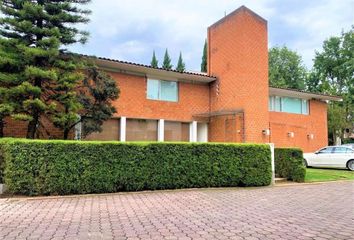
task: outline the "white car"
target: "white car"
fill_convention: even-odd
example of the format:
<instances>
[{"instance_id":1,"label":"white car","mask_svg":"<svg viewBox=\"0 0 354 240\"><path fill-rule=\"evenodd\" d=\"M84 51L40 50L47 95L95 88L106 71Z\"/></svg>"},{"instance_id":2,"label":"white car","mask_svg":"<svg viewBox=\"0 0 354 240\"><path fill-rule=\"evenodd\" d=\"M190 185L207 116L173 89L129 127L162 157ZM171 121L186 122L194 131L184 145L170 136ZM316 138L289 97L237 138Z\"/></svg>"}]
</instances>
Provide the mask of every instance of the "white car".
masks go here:
<instances>
[{"instance_id":1,"label":"white car","mask_svg":"<svg viewBox=\"0 0 354 240\"><path fill-rule=\"evenodd\" d=\"M354 171L354 149L346 146L329 146L319 150L314 153L304 153L304 162L307 167L315 167L336 168L343 168L343 169L347 168L352 171Z\"/></svg>"}]
</instances>

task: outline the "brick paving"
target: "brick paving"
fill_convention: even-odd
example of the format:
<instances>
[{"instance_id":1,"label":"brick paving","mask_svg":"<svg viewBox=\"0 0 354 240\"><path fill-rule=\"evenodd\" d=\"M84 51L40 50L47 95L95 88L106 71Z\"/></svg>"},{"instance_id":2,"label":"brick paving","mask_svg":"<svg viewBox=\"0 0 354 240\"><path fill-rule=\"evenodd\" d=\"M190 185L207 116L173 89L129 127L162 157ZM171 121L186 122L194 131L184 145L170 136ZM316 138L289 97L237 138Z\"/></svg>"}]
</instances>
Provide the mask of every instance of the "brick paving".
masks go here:
<instances>
[{"instance_id":1,"label":"brick paving","mask_svg":"<svg viewBox=\"0 0 354 240\"><path fill-rule=\"evenodd\" d=\"M0 199L0 239L177 239L330 239L354 239L354 182L338 182L322 184L256 188L251 188L184 190L83 196L77 197L41 198L33 199Z\"/></svg>"}]
</instances>

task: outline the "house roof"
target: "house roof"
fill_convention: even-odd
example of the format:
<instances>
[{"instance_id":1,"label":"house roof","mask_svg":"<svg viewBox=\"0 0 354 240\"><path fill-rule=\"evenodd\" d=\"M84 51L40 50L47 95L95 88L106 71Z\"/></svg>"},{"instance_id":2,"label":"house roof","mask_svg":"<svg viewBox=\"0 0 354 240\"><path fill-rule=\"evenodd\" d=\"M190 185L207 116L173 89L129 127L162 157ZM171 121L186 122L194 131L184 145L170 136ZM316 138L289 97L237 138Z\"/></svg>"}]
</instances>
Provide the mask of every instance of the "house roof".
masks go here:
<instances>
[{"instance_id":1,"label":"house roof","mask_svg":"<svg viewBox=\"0 0 354 240\"><path fill-rule=\"evenodd\" d=\"M270 88L269 86L269 91L270 95L284 96L289 97L296 97L306 99L315 99L325 101L342 101L342 97L318 93L314 93L296 89L277 87L271 86Z\"/></svg>"},{"instance_id":2,"label":"house roof","mask_svg":"<svg viewBox=\"0 0 354 240\"><path fill-rule=\"evenodd\" d=\"M212 82L216 80L216 76L211 76L206 73L198 72L189 72L191 71L182 72L175 70L169 70L162 68L155 68L148 65L141 64L130 62L113 59L107 58L90 56L86 55L81 56L94 59L96 63L99 67L117 72L128 73L136 74L141 75L153 77L162 77L168 80L193 81L191 82L207 83Z\"/></svg>"},{"instance_id":3,"label":"house roof","mask_svg":"<svg viewBox=\"0 0 354 240\"><path fill-rule=\"evenodd\" d=\"M167 80L175 80L195 82L200 83L209 83L215 81L217 78L206 73L200 72L193 72L189 71L185 72L180 72L176 70L169 70L162 68L155 68L148 65L141 64L130 62L107 58L91 56L87 55L81 55L84 57L90 58L95 60L96 64L100 67L104 69L116 72L135 74L145 76L152 77L159 77L163 78ZM314 93L295 89L279 87L270 86L269 91L270 95L304 98L305 99L316 99L324 101L342 101L342 97L318 93Z\"/></svg>"}]
</instances>

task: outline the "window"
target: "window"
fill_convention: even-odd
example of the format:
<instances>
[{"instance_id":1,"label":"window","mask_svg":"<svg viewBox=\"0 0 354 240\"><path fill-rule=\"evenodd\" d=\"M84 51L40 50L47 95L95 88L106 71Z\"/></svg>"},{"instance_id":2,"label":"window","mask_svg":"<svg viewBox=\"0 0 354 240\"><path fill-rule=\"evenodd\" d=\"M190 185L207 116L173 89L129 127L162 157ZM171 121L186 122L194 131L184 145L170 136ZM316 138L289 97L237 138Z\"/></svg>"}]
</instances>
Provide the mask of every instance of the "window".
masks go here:
<instances>
[{"instance_id":1,"label":"window","mask_svg":"<svg viewBox=\"0 0 354 240\"><path fill-rule=\"evenodd\" d=\"M339 154L351 153L354 152L350 149L345 147L336 147L334 151L334 153Z\"/></svg>"},{"instance_id":2,"label":"window","mask_svg":"<svg viewBox=\"0 0 354 240\"><path fill-rule=\"evenodd\" d=\"M270 96L269 99L269 111L284 112L288 113L303 114L307 115L309 111L308 110L308 100L301 99L297 98L285 97L274 96Z\"/></svg>"},{"instance_id":3,"label":"window","mask_svg":"<svg viewBox=\"0 0 354 240\"><path fill-rule=\"evenodd\" d=\"M178 101L178 86L177 82L171 81L158 80L152 79L148 79L147 82L147 97L148 99L157 100L167 101L176 102Z\"/></svg>"},{"instance_id":4,"label":"window","mask_svg":"<svg viewBox=\"0 0 354 240\"><path fill-rule=\"evenodd\" d=\"M120 136L119 137L120 131L120 120L118 119L109 119L105 121L104 121L101 127L102 127L102 131L100 132L94 132L85 137L84 140L90 140L109 141L118 141Z\"/></svg>"},{"instance_id":5,"label":"window","mask_svg":"<svg viewBox=\"0 0 354 240\"><path fill-rule=\"evenodd\" d=\"M333 147L329 147L322 149L317 153L322 154L328 154L332 153L333 149Z\"/></svg>"},{"instance_id":6,"label":"window","mask_svg":"<svg viewBox=\"0 0 354 240\"><path fill-rule=\"evenodd\" d=\"M188 142L189 140L189 123L175 122L169 121L165 121L164 128L164 141L179 141Z\"/></svg>"},{"instance_id":7,"label":"window","mask_svg":"<svg viewBox=\"0 0 354 240\"><path fill-rule=\"evenodd\" d=\"M152 120L132 119L127 119L126 122L126 141L157 141L157 131L158 121L156 120Z\"/></svg>"}]
</instances>

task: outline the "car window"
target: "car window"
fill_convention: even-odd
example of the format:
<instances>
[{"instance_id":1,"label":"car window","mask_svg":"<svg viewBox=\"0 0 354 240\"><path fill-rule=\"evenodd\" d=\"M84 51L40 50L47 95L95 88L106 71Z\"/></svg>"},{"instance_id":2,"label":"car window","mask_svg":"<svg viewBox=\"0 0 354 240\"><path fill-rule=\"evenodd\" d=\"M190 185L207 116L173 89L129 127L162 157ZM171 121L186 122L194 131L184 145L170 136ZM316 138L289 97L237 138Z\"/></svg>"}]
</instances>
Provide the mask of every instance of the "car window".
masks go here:
<instances>
[{"instance_id":1,"label":"car window","mask_svg":"<svg viewBox=\"0 0 354 240\"><path fill-rule=\"evenodd\" d=\"M350 149L345 147L335 147L334 152L334 153L339 154L345 153L349 153Z\"/></svg>"},{"instance_id":2,"label":"car window","mask_svg":"<svg viewBox=\"0 0 354 240\"><path fill-rule=\"evenodd\" d=\"M333 148L334 147L329 147L321 149L318 153L321 154L327 154L332 152Z\"/></svg>"},{"instance_id":3,"label":"car window","mask_svg":"<svg viewBox=\"0 0 354 240\"><path fill-rule=\"evenodd\" d=\"M343 147L337 147L334 149L334 153L350 153L353 151L349 148Z\"/></svg>"}]
</instances>

